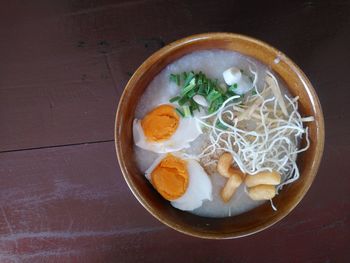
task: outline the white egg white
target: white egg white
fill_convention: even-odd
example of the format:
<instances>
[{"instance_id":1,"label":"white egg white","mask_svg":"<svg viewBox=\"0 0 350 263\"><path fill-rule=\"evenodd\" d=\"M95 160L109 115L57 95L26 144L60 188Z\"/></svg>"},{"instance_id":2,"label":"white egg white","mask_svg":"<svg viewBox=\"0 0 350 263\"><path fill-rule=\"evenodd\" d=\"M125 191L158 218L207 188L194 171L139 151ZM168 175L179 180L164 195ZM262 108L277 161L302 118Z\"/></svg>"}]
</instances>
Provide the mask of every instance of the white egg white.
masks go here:
<instances>
[{"instance_id":1,"label":"white egg white","mask_svg":"<svg viewBox=\"0 0 350 263\"><path fill-rule=\"evenodd\" d=\"M203 201L208 200L212 201L212 184L211 180L208 175L200 164L196 160L192 159L187 159L180 156L182 155L175 153L171 153L180 158L181 158L187 162L187 167L189 178L188 186L185 193L182 196L175 200L171 201L172 206L178 209L185 211L191 211L202 206ZM151 182L151 173L166 155L164 154L157 158L147 170L145 173L145 177Z\"/></svg>"},{"instance_id":2,"label":"white egg white","mask_svg":"<svg viewBox=\"0 0 350 263\"><path fill-rule=\"evenodd\" d=\"M179 118L179 124L175 132L169 139L158 142L154 142L148 141L143 131L141 124L141 120L135 119L133 123L133 135L135 143L138 147L151 151L158 153L165 153L178 151L182 149L190 147L189 143L195 140L202 132L201 128L198 122L195 118L191 117L185 118Z\"/></svg>"}]
</instances>

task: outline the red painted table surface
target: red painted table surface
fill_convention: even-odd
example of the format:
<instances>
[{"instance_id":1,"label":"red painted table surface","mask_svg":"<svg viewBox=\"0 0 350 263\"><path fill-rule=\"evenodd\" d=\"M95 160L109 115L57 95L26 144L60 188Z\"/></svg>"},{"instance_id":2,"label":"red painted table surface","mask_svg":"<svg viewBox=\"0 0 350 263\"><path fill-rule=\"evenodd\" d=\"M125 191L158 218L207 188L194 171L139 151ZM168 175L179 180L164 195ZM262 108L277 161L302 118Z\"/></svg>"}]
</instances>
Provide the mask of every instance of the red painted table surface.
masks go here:
<instances>
[{"instance_id":1,"label":"red painted table surface","mask_svg":"<svg viewBox=\"0 0 350 263\"><path fill-rule=\"evenodd\" d=\"M349 222L350 200L350 78L349 74L350 48L350 1L344 1L169 1L138 0L132 1L92 0L22 1L1 1L0 20L0 262L250 262L350 262L350 235ZM145 211L132 195L122 177L116 159L113 138L114 115L120 95L129 77L145 58L164 45L184 36L211 31L237 32L264 40L286 53L303 69L313 83L322 103L326 125L326 141L324 157L314 184L300 204L288 217L269 229L253 236L235 240L217 241L203 240L186 236L164 226Z\"/></svg>"}]
</instances>

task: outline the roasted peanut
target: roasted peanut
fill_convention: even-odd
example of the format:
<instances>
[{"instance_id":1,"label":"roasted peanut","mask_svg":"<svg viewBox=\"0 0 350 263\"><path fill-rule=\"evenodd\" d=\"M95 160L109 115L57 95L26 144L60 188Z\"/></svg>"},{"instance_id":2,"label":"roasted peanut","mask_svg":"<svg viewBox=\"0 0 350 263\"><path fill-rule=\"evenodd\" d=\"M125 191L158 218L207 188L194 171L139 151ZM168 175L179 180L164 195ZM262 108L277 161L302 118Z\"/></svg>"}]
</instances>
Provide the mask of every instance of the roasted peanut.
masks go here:
<instances>
[{"instance_id":1,"label":"roasted peanut","mask_svg":"<svg viewBox=\"0 0 350 263\"><path fill-rule=\"evenodd\" d=\"M271 199L276 195L276 191L275 186L271 185L258 185L251 188L248 188L248 194L250 198L256 201L261 200L267 200Z\"/></svg>"},{"instance_id":2,"label":"roasted peanut","mask_svg":"<svg viewBox=\"0 0 350 263\"><path fill-rule=\"evenodd\" d=\"M281 180L281 177L279 173L275 171L271 172L261 172L254 175L247 175L245 181L245 185L246 183L247 187L253 187L259 185L276 185L280 184Z\"/></svg>"},{"instance_id":3,"label":"roasted peanut","mask_svg":"<svg viewBox=\"0 0 350 263\"><path fill-rule=\"evenodd\" d=\"M233 173L228 179L226 183L221 192L221 196L224 202L228 202L234 194L236 190L240 185L243 181L243 179L240 173Z\"/></svg>"}]
</instances>

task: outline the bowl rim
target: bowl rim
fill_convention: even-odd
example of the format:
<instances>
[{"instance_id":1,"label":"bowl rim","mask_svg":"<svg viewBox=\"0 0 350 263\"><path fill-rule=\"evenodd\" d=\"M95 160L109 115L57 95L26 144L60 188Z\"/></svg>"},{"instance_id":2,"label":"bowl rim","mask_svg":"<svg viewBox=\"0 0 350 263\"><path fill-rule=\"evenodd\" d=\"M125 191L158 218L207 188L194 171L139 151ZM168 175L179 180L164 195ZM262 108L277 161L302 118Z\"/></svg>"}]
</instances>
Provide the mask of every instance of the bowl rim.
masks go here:
<instances>
[{"instance_id":1,"label":"bowl rim","mask_svg":"<svg viewBox=\"0 0 350 263\"><path fill-rule=\"evenodd\" d=\"M209 32L207 33L195 34L179 39L168 44L155 52L146 59L135 71L125 86L122 94L119 100L115 118L114 139L118 163L123 176L129 188L135 197L144 208L153 216L162 223L171 228L184 234L205 239L228 239L244 237L260 232L272 226L277 223L289 214L297 206L307 193L313 182L316 176L323 156L325 136L324 119L322 108L319 99L313 86L303 71L287 56L279 50L265 42L252 37L236 33L220 32ZM277 54L296 72L300 75L304 83L304 87L307 87L308 97L313 100L314 106L317 110L318 119L316 137L315 156L309 176L309 183L304 190L286 211L278 215L273 219L257 227L244 231L240 234L234 235L231 233L213 233L199 232L192 229L189 230L159 216L153 208L144 199L142 195L136 187L132 184L125 166L123 152L118 141L118 127L121 121L121 107L128 91L132 86L133 82L135 81L146 66L150 62L157 56L164 55L179 47L192 42L209 39L218 39L227 37L233 39L239 39L253 43L272 51Z\"/></svg>"}]
</instances>

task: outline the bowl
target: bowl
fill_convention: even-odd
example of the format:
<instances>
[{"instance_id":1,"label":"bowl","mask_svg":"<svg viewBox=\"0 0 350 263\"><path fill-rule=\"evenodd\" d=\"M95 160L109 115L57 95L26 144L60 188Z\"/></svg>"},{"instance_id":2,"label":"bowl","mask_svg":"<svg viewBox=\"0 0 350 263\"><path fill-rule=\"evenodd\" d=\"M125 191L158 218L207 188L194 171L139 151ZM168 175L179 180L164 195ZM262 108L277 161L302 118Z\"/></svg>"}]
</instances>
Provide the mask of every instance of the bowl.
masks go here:
<instances>
[{"instance_id":1,"label":"bowl","mask_svg":"<svg viewBox=\"0 0 350 263\"><path fill-rule=\"evenodd\" d=\"M250 37L229 33L206 33L187 37L169 44L153 54L135 71L126 86L120 100L116 115L115 130L115 143L118 161L125 180L135 197L143 206L148 211L161 222L170 227L185 234L202 238L218 239L237 238L246 236L263 230L271 226L289 214L303 198L313 182L319 166L323 152L324 144L324 121L321 106L315 91L308 79L299 67L284 54L266 43ZM303 116L315 116L315 121L307 124L309 128L310 148L305 152L298 155L297 161L300 172L300 179L295 182L284 187L280 194L274 198L274 203L278 208L277 212L272 210L269 202L245 213L233 217L221 218L209 218L197 216L174 208L156 192L138 169L134 157L133 146L132 125L136 106L145 89L155 76L170 63L187 54L194 51L213 48L235 51L254 58L269 66L286 84L292 96L299 96L299 110Z\"/></svg>"}]
</instances>

